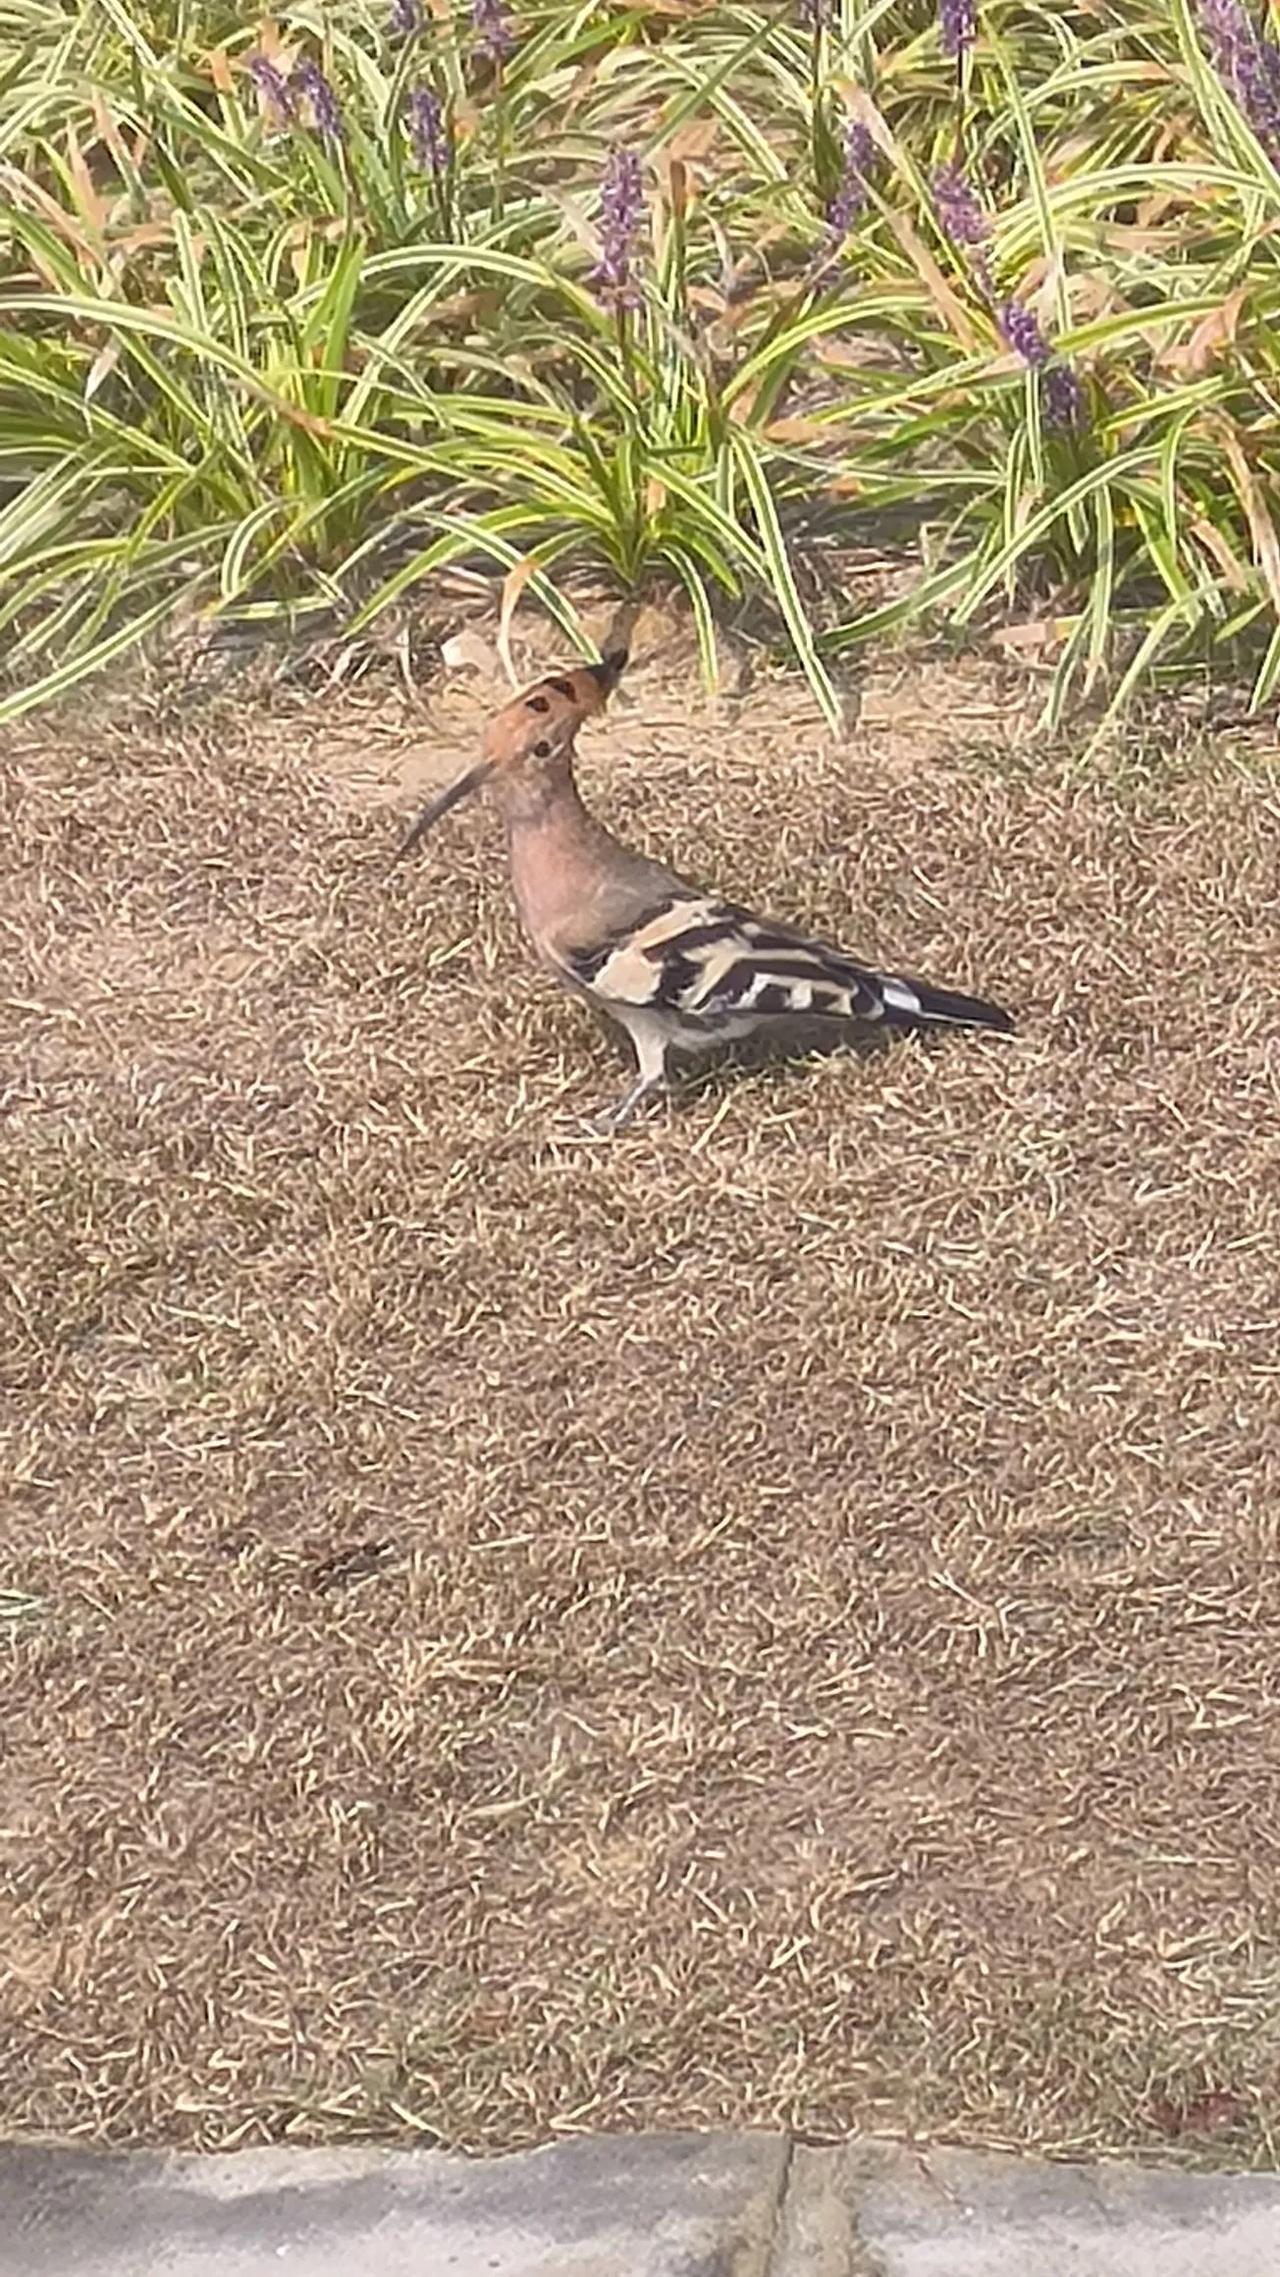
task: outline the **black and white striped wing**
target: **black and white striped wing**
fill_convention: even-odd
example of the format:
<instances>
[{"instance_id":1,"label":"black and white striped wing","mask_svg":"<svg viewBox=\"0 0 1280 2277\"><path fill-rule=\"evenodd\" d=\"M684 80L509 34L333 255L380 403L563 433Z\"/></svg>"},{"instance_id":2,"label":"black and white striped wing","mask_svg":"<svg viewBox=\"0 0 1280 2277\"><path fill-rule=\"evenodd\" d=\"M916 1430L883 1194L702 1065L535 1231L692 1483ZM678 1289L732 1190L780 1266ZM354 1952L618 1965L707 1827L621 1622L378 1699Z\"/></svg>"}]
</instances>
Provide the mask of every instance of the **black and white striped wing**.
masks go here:
<instances>
[{"instance_id":1,"label":"black and white striped wing","mask_svg":"<svg viewBox=\"0 0 1280 2277\"><path fill-rule=\"evenodd\" d=\"M569 973L606 1009L650 1009L701 1029L736 1028L770 1019L826 1018L868 1022L890 1017L919 1017L922 1008L911 985L878 976L822 944L733 905L702 897L672 899L609 939L574 954L568 961Z\"/></svg>"}]
</instances>

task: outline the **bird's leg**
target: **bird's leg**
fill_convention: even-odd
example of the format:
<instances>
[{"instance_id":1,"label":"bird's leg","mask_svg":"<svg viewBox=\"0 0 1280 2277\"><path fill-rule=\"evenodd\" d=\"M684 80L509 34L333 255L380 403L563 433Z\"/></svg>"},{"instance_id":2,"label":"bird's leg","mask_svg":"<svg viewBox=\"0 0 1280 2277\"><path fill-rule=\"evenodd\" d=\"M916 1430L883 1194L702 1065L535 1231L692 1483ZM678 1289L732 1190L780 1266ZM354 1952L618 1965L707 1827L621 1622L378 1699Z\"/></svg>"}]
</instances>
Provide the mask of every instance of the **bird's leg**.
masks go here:
<instances>
[{"instance_id":1,"label":"bird's leg","mask_svg":"<svg viewBox=\"0 0 1280 2277\"><path fill-rule=\"evenodd\" d=\"M593 1119L592 1126L600 1135L614 1135L630 1121L643 1101L661 1086L662 1076L640 1076L615 1107L604 1111Z\"/></svg>"},{"instance_id":2,"label":"bird's leg","mask_svg":"<svg viewBox=\"0 0 1280 2277\"><path fill-rule=\"evenodd\" d=\"M663 1086L665 1079L666 1045L658 1031L646 1024L643 1028L631 1031L637 1062L636 1079L617 1105L594 1118L593 1128L602 1135L613 1135L627 1124L645 1099Z\"/></svg>"}]
</instances>

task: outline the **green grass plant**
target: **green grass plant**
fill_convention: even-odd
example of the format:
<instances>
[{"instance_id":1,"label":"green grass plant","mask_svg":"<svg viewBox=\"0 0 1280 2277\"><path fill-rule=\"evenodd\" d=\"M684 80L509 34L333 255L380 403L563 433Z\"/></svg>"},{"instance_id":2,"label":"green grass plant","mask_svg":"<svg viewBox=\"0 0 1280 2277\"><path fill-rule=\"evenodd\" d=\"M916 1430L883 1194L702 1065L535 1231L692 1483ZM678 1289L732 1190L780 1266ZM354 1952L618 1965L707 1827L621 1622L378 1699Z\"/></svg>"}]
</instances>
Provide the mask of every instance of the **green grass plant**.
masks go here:
<instances>
[{"instance_id":1,"label":"green grass plant","mask_svg":"<svg viewBox=\"0 0 1280 2277\"><path fill-rule=\"evenodd\" d=\"M589 649L565 572L594 566L627 595L664 583L686 594L710 680L721 612L761 601L834 722L833 659L915 621L979 630L1003 615L1036 620L1053 663L1046 718L1099 689L1115 709L1143 682L1226 660L1265 705L1280 677L1279 179L1264 74L1227 0L1064 8L991 0L956 61L932 8L823 0L801 7L537 4L509 15L509 45L448 0L291 6L264 20L218 0L74 0L60 8L0 0L0 719L47 701L164 626L221 616L359 631L452 561L491 563ZM908 572L889 601L857 612L833 588L815 610L800 556L871 526L897 532ZM625 295L610 289L600 185L617 150L635 152L643 186ZM958 174L984 218L981 244L948 227L944 169ZM854 123L862 156L848 227L835 228ZM430 156L415 125L424 102L440 131Z\"/></svg>"}]
</instances>

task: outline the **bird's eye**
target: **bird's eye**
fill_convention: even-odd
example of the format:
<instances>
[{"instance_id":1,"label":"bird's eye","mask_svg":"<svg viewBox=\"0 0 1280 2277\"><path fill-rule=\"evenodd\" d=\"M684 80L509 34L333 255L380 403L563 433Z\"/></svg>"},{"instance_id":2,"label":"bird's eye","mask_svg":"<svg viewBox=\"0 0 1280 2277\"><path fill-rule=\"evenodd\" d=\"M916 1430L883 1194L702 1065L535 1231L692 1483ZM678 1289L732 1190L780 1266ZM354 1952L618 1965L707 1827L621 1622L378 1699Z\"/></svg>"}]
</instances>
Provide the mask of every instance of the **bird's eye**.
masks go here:
<instances>
[{"instance_id":1,"label":"bird's eye","mask_svg":"<svg viewBox=\"0 0 1280 2277\"><path fill-rule=\"evenodd\" d=\"M533 746L534 756L541 758L545 758L551 755L552 745L548 739L541 739Z\"/></svg>"},{"instance_id":2,"label":"bird's eye","mask_svg":"<svg viewBox=\"0 0 1280 2277\"><path fill-rule=\"evenodd\" d=\"M527 700L527 708L536 713L544 714L550 710L549 700L545 695L533 694Z\"/></svg>"}]
</instances>

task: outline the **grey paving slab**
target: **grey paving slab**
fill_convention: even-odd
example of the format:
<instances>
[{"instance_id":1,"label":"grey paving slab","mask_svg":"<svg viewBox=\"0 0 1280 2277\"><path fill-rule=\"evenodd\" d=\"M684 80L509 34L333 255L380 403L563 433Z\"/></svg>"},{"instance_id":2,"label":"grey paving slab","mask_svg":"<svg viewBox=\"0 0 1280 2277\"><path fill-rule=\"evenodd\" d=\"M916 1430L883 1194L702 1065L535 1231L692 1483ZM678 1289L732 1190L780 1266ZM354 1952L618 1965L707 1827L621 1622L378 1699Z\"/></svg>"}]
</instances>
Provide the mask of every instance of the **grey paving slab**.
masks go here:
<instances>
[{"instance_id":1,"label":"grey paving slab","mask_svg":"<svg viewBox=\"0 0 1280 2277\"><path fill-rule=\"evenodd\" d=\"M795 2150L769 2277L1280 2277L1280 2177L1176 2173L1105 2164L1088 2167L940 2149L918 2154L898 2146L861 2143L830 2151Z\"/></svg>"},{"instance_id":2,"label":"grey paving slab","mask_svg":"<svg viewBox=\"0 0 1280 2277\"><path fill-rule=\"evenodd\" d=\"M778 2136L679 2136L582 2139L502 2159L470 2161L428 2152L268 2150L207 2157L95 2153L0 2145L0 2273L5 2277L315 2277L581 2277L764 2277L787 2155Z\"/></svg>"},{"instance_id":3,"label":"grey paving slab","mask_svg":"<svg viewBox=\"0 0 1280 2277\"><path fill-rule=\"evenodd\" d=\"M864 2141L828 2151L788 2146L781 2136L586 2138L514 2157L474 2162L427 2152L270 2150L204 2158L0 2146L0 2277L363 2277L727 2277L1280 2277L1280 2177L1174 2174L1115 2164L1085 2167Z\"/></svg>"}]
</instances>

